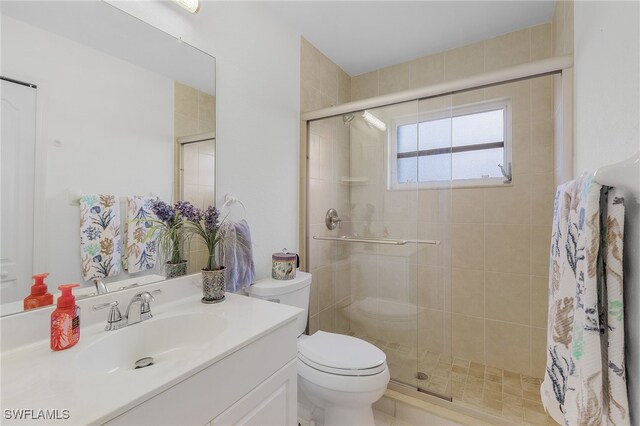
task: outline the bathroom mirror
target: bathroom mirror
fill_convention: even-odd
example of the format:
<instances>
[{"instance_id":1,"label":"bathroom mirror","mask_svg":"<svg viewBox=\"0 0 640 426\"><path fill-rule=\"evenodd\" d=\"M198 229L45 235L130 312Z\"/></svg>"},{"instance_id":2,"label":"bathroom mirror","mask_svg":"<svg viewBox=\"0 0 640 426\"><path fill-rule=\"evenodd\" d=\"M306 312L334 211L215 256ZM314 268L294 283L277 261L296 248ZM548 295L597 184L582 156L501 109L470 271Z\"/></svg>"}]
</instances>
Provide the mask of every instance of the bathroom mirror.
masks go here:
<instances>
[{"instance_id":1,"label":"bathroom mirror","mask_svg":"<svg viewBox=\"0 0 640 426\"><path fill-rule=\"evenodd\" d=\"M133 195L156 196L168 202L186 198L201 208L213 203L215 183L215 58L103 1L1 2L2 150L2 224L0 265L2 272L0 314L5 315L23 311L23 300L29 293L34 273L50 272L46 281L50 294L58 294L57 285L65 283L80 283L79 297L87 297L96 293L93 282L83 280L80 252L80 212L79 197L83 194L113 194L119 204L121 229L124 233L126 198ZM135 284L140 285L164 279L161 265L131 276L123 269L119 275L105 279L112 291Z\"/></svg>"}]
</instances>

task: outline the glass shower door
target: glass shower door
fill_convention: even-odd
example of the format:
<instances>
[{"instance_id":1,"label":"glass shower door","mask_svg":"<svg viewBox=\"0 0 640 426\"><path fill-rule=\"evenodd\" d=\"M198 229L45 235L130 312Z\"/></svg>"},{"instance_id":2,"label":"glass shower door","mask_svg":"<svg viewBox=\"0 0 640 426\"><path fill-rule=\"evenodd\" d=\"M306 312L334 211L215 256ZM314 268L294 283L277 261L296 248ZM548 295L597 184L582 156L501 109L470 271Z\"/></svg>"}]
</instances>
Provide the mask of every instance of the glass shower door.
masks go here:
<instances>
[{"instance_id":1,"label":"glass shower door","mask_svg":"<svg viewBox=\"0 0 640 426\"><path fill-rule=\"evenodd\" d=\"M418 189L417 216L418 237L425 240L436 240L440 244L419 246L417 254L417 269L416 302L418 311L417 336L418 363L417 368L417 386L419 390L450 399L452 390L450 382L452 371L451 346L451 329L450 288L451 284L450 237L451 233L450 220L452 197L451 188L451 122L452 100L451 95L419 100L416 130L416 146L410 157L416 169L415 178Z\"/></svg>"},{"instance_id":2,"label":"glass shower door","mask_svg":"<svg viewBox=\"0 0 640 426\"><path fill-rule=\"evenodd\" d=\"M350 165L351 177L350 196L352 217L351 232L355 235L387 241L408 241L400 245L374 243L352 244L352 291L351 329L357 336L372 342L385 352L392 380L417 388L417 365L419 358L417 343L418 308L416 299L418 238L417 217L417 191L416 187L400 188L395 182L398 171L403 180L412 170L405 167L407 160L395 157L398 144L415 145L415 131L413 140L407 140L408 128L416 122L418 101L354 112L354 118L350 123Z\"/></svg>"},{"instance_id":3,"label":"glass shower door","mask_svg":"<svg viewBox=\"0 0 640 426\"><path fill-rule=\"evenodd\" d=\"M436 367L450 355L450 335L445 332L447 321L445 317L446 244L439 244L441 238L447 235L446 223L435 220L448 213L450 196L447 181L437 183L437 189L424 190L420 177L435 173L439 176L450 176L450 165L445 165L444 170L427 169L420 155L420 102L414 101L309 122L308 144L308 266L314 277L311 292L309 331L323 330L350 334L370 342L384 351L393 381L417 389L424 389L448 398L450 389L432 376ZM325 223L328 208L335 208L340 220L338 228L328 229ZM321 238L343 236L357 237L364 242L354 242L319 240L313 236Z\"/></svg>"}]
</instances>

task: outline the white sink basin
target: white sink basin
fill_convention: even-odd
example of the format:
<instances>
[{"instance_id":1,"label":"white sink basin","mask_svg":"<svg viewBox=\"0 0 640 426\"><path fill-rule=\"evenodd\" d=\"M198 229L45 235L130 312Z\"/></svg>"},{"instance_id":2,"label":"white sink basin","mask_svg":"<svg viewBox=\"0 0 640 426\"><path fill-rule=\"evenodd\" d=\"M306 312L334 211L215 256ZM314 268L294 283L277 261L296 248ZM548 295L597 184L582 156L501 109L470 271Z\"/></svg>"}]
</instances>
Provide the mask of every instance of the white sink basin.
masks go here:
<instances>
[{"instance_id":1,"label":"white sink basin","mask_svg":"<svg viewBox=\"0 0 640 426\"><path fill-rule=\"evenodd\" d=\"M208 348L225 329L227 321L218 314L195 313L161 317L157 317L114 331L104 331L104 336L100 338L81 350L77 355L76 364L79 368L89 372L109 374L122 373L136 374L136 361L148 357L153 357L153 364L142 369L147 370L157 370L157 366L183 360L194 356Z\"/></svg>"}]
</instances>

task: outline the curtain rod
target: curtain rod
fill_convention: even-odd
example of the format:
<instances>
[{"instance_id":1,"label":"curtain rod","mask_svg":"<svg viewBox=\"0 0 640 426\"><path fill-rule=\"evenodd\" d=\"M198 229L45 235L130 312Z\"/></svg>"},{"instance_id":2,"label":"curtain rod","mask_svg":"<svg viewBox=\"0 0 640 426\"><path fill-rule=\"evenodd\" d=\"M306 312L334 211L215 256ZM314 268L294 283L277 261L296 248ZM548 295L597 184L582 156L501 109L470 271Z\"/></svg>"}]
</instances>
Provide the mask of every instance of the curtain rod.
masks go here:
<instances>
[{"instance_id":1,"label":"curtain rod","mask_svg":"<svg viewBox=\"0 0 640 426\"><path fill-rule=\"evenodd\" d=\"M554 57L499 70L484 73L465 78L409 90L368 98L318 110L307 112L301 115L303 121L310 121L383 106L409 101L453 94L482 88L524 79L554 74L573 66L573 56Z\"/></svg>"}]
</instances>

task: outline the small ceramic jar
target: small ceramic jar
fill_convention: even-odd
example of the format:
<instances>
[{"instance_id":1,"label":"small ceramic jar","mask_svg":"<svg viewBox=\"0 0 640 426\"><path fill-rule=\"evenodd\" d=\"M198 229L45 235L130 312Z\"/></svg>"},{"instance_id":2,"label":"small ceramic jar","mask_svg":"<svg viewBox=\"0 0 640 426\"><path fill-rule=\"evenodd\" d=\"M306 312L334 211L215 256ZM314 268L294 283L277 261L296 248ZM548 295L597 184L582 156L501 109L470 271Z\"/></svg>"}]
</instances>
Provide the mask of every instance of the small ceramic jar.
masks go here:
<instances>
[{"instance_id":1,"label":"small ceramic jar","mask_svg":"<svg viewBox=\"0 0 640 426\"><path fill-rule=\"evenodd\" d=\"M272 254L272 278L278 280L287 280L295 278L296 274L296 270L299 265L299 256L295 253L291 253L284 249L280 252Z\"/></svg>"}]
</instances>

